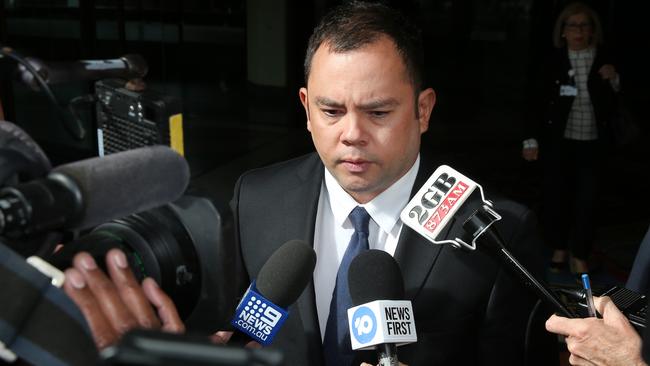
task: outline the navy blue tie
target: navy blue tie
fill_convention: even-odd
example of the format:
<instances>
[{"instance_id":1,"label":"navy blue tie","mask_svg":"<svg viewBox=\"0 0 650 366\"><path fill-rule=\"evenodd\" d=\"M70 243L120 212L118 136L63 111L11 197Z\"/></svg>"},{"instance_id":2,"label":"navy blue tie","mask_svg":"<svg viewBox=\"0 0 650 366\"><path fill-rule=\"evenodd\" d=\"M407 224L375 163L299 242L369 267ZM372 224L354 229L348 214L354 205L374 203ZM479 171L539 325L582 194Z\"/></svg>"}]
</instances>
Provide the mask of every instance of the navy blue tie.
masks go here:
<instances>
[{"instance_id":1,"label":"navy blue tie","mask_svg":"<svg viewBox=\"0 0 650 366\"><path fill-rule=\"evenodd\" d=\"M369 249L368 238L370 216L364 208L358 206L350 213L349 218L355 230L353 234L340 264L337 274L336 283L330 306L330 310L323 343L326 363L327 366L349 366L353 360L354 356L351 347L348 323L347 310L352 307L352 303L349 291L348 282L348 271L352 259L362 252Z\"/></svg>"}]
</instances>

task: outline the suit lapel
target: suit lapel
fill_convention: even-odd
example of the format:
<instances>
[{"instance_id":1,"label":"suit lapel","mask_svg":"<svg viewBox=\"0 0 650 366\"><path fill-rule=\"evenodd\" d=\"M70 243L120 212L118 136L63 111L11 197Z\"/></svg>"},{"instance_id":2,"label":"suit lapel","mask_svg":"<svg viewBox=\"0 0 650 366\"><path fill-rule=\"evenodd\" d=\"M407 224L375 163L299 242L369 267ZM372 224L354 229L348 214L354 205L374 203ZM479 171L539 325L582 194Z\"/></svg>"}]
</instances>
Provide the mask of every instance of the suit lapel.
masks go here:
<instances>
[{"instance_id":1,"label":"suit lapel","mask_svg":"<svg viewBox=\"0 0 650 366\"><path fill-rule=\"evenodd\" d=\"M304 240L313 248L314 231L319 197L324 168L317 154L310 157L297 169L296 185L289 188L284 200L284 210L288 215L285 225L285 237L290 239L297 238ZM315 299L313 279L299 298L296 303L302 322L313 365L319 365L322 361L322 344Z\"/></svg>"},{"instance_id":2,"label":"suit lapel","mask_svg":"<svg viewBox=\"0 0 650 366\"><path fill-rule=\"evenodd\" d=\"M442 247L430 243L420 236L416 232L405 226L404 227L396 248L395 258L402 272L404 280L407 299L413 300L419 292L422 286L438 256Z\"/></svg>"},{"instance_id":3,"label":"suit lapel","mask_svg":"<svg viewBox=\"0 0 650 366\"><path fill-rule=\"evenodd\" d=\"M404 280L407 299L413 300L419 292L437 260L444 245L437 245L430 242L419 234L406 225L403 225L398 242L394 257L401 269ZM426 154L422 152L420 165L417 177L409 197L412 198L439 164L435 162ZM454 226L452 221L444 231L444 237L449 236L450 228Z\"/></svg>"}]
</instances>

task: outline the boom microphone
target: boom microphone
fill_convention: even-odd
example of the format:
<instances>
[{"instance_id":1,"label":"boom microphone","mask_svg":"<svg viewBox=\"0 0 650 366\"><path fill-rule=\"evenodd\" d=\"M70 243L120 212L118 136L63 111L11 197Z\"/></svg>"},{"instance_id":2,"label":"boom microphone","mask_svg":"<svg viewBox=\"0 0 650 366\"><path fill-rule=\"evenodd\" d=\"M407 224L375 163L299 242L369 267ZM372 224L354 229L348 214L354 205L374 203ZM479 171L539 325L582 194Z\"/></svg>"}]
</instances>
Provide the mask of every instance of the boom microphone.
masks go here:
<instances>
[{"instance_id":1,"label":"boom microphone","mask_svg":"<svg viewBox=\"0 0 650 366\"><path fill-rule=\"evenodd\" d=\"M284 244L272 254L262 267L256 279L251 284L237 307L235 315L231 322L233 326L257 342L265 346L270 344L286 319L289 313L287 308L296 301L311 279L316 262L316 255L313 249L301 240L290 240Z\"/></svg>"},{"instance_id":2,"label":"boom microphone","mask_svg":"<svg viewBox=\"0 0 650 366\"><path fill-rule=\"evenodd\" d=\"M502 218L493 208L493 204L484 198L482 187L478 184L449 166L441 165L421 188L403 210L400 215L402 221L425 238L435 244L449 244L456 248L471 250L479 249L486 252L498 261L527 287L535 291L539 298L551 306L563 316L571 318L576 317L546 285L537 279L510 253L493 224ZM452 222L452 218L463 223L464 234L459 237L448 239L442 238L444 228Z\"/></svg>"},{"instance_id":3,"label":"boom microphone","mask_svg":"<svg viewBox=\"0 0 650 366\"><path fill-rule=\"evenodd\" d=\"M352 303L356 306L348 310L349 329L352 349L377 349L379 366L399 366L396 347L417 341L417 337L412 306L410 301L404 300L404 283L399 266L391 255L382 250L368 250L360 254L352 260L348 274L349 287Z\"/></svg>"},{"instance_id":4,"label":"boom microphone","mask_svg":"<svg viewBox=\"0 0 650 366\"><path fill-rule=\"evenodd\" d=\"M98 158L92 158L60 166L52 170L46 177L0 190L0 235L17 238L56 229L86 229L117 218L166 204L180 197L184 192L189 180L189 168L184 158L168 147L158 145L131 150Z\"/></svg>"},{"instance_id":5,"label":"boom microphone","mask_svg":"<svg viewBox=\"0 0 650 366\"><path fill-rule=\"evenodd\" d=\"M142 78L148 73L148 67L146 62L142 56L135 54L129 54L116 59L98 60L82 60L70 62L45 62L39 59L31 57L25 57L25 60L36 70L46 83L50 85L55 84L74 81L96 80L108 78L117 78L129 80L136 78ZM35 90L39 90L39 85L31 71L22 64L18 66L22 81Z\"/></svg>"}]
</instances>

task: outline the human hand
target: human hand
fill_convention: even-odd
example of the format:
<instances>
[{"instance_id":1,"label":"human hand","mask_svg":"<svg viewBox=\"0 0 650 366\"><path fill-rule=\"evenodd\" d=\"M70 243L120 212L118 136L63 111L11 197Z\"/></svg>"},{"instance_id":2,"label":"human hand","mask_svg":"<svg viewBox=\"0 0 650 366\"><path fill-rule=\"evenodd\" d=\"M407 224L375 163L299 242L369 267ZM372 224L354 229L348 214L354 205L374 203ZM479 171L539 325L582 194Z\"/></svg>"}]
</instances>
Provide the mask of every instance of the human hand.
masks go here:
<instances>
[{"instance_id":1,"label":"human hand","mask_svg":"<svg viewBox=\"0 0 650 366\"><path fill-rule=\"evenodd\" d=\"M546 321L546 329L551 332L566 336L566 343L570 354L569 363L573 365L620 366L647 365L641 358L641 339L625 317L608 297L594 297L596 308L603 318L599 319L594 317L578 319L570 319L553 315Z\"/></svg>"},{"instance_id":2,"label":"human hand","mask_svg":"<svg viewBox=\"0 0 650 366\"><path fill-rule=\"evenodd\" d=\"M65 292L79 307L89 325L96 345L100 350L116 343L123 334L136 327L162 330L175 333L182 333L185 329L183 324L171 299L161 290L153 279L149 278L138 284L133 274L129 269L127 260L123 252L117 249L111 249L106 256L106 265L110 278L105 275L88 253L82 252L77 254L73 260L73 267L65 270L66 280L63 287Z\"/></svg>"},{"instance_id":3,"label":"human hand","mask_svg":"<svg viewBox=\"0 0 650 366\"><path fill-rule=\"evenodd\" d=\"M527 161L535 161L538 159L538 155L539 149L536 147L530 147L526 148L522 148L522 157Z\"/></svg>"},{"instance_id":4,"label":"human hand","mask_svg":"<svg viewBox=\"0 0 650 366\"><path fill-rule=\"evenodd\" d=\"M615 80L618 75L614 66L610 64L604 64L598 71L602 79L607 80Z\"/></svg>"},{"instance_id":5,"label":"human hand","mask_svg":"<svg viewBox=\"0 0 650 366\"><path fill-rule=\"evenodd\" d=\"M210 338L211 341L216 344L222 344L224 345L228 343L233 336L234 332L230 331L216 331ZM259 343L251 340L245 344L245 348L258 349L262 348L262 345Z\"/></svg>"}]
</instances>

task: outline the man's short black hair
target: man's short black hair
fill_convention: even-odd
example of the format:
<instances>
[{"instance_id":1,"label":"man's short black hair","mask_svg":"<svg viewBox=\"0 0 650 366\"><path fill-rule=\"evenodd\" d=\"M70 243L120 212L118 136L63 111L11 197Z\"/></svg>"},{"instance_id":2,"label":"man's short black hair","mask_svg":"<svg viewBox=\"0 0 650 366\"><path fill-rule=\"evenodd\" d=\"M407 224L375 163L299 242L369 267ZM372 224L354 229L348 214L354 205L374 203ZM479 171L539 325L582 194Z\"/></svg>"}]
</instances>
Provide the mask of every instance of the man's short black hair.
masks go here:
<instances>
[{"instance_id":1,"label":"man's short black hair","mask_svg":"<svg viewBox=\"0 0 650 366\"><path fill-rule=\"evenodd\" d=\"M323 17L315 29L309 40L304 63L305 79L305 84L307 84L313 57L317 49L325 42L329 44L330 51L340 53L358 49L374 42L382 36L387 36L395 43L396 47L402 58L416 93L419 93L422 87L423 52L420 30L400 12L381 3L372 3L360 1L353 1L334 8Z\"/></svg>"}]
</instances>

